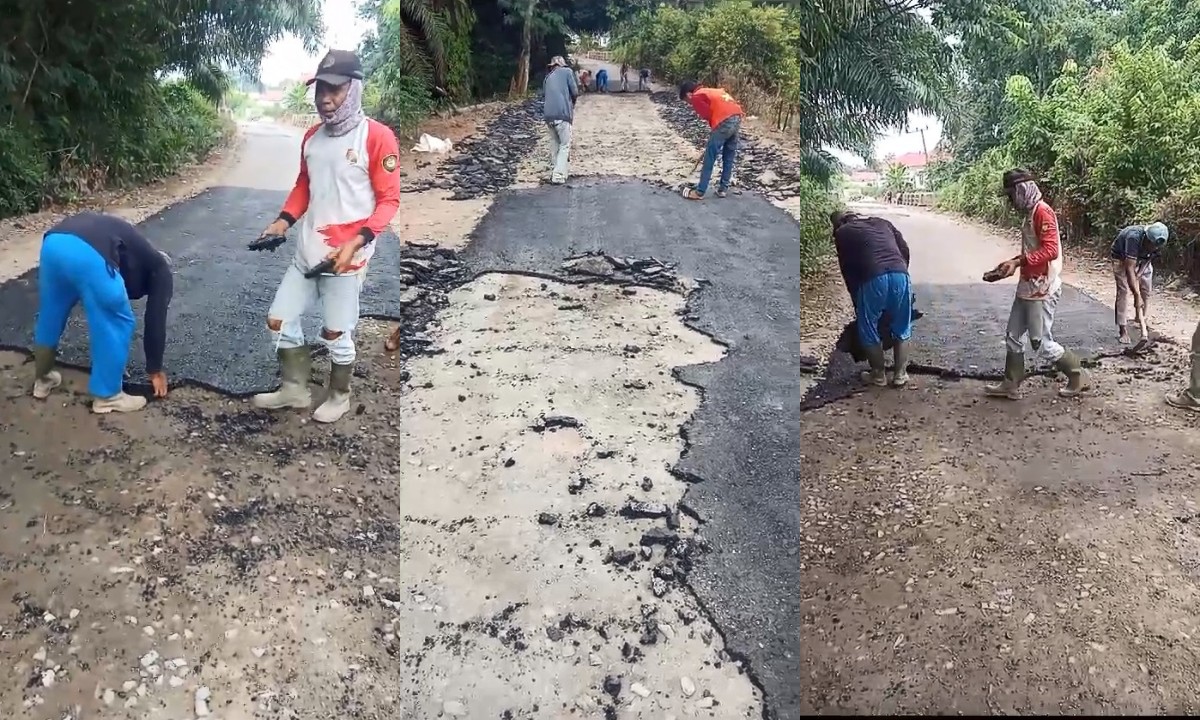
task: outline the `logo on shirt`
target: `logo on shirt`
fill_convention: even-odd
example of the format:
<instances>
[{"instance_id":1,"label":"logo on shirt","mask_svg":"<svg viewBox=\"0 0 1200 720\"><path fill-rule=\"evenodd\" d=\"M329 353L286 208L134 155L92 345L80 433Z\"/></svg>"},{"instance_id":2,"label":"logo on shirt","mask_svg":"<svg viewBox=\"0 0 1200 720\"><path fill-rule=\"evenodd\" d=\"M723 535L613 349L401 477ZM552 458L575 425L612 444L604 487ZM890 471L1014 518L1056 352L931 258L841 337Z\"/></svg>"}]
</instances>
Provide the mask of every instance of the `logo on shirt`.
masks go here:
<instances>
[{"instance_id":1,"label":"logo on shirt","mask_svg":"<svg viewBox=\"0 0 1200 720\"><path fill-rule=\"evenodd\" d=\"M385 171L390 173L396 170L398 163L398 156L394 154L391 154L384 157L381 162L382 166Z\"/></svg>"},{"instance_id":2,"label":"logo on shirt","mask_svg":"<svg viewBox=\"0 0 1200 720\"><path fill-rule=\"evenodd\" d=\"M351 148L346 150L346 157L347 161L351 164L358 164L358 156L355 150Z\"/></svg>"}]
</instances>

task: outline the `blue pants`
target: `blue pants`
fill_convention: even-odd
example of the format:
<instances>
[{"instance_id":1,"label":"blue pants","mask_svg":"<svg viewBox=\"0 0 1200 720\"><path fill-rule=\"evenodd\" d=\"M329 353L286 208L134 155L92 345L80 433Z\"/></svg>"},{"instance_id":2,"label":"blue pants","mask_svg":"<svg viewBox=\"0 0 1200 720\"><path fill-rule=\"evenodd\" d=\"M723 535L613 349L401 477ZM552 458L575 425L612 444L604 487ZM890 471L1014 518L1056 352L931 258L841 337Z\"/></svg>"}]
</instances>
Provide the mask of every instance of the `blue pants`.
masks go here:
<instances>
[{"instance_id":1,"label":"blue pants","mask_svg":"<svg viewBox=\"0 0 1200 720\"><path fill-rule=\"evenodd\" d=\"M596 81L597 91L602 92L607 91L608 83L608 79L607 75L600 74L596 76Z\"/></svg>"},{"instance_id":2,"label":"blue pants","mask_svg":"<svg viewBox=\"0 0 1200 720\"><path fill-rule=\"evenodd\" d=\"M878 325L886 312L888 318L888 329L897 341L906 341L911 337L912 321L912 294L909 274L902 272L891 272L877 276L857 289L854 300L859 338L864 347L882 345Z\"/></svg>"},{"instance_id":3,"label":"blue pants","mask_svg":"<svg viewBox=\"0 0 1200 720\"><path fill-rule=\"evenodd\" d=\"M52 234L45 237L41 248L39 274L39 302L34 341L36 345L56 349L72 309L79 301L83 303L90 335L91 370L88 391L97 398L108 398L121 393L125 368L136 323L123 278L95 249L79 237L68 234Z\"/></svg>"},{"instance_id":4,"label":"blue pants","mask_svg":"<svg viewBox=\"0 0 1200 720\"><path fill-rule=\"evenodd\" d=\"M706 194L716 161L719 156L723 162L719 184L719 190L727 190L732 177L739 140L741 116L735 115L725 120L712 130L705 151L700 178L695 188L696 192L701 195Z\"/></svg>"}]
</instances>

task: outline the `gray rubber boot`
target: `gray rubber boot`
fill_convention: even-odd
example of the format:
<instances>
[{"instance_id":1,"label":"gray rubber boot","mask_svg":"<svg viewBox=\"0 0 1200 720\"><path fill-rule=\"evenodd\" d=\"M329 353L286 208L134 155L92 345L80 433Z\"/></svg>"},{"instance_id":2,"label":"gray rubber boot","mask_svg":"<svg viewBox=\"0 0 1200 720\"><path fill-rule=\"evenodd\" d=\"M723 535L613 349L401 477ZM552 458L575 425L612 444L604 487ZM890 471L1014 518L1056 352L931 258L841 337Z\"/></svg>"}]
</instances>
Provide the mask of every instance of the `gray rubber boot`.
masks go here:
<instances>
[{"instance_id":1,"label":"gray rubber boot","mask_svg":"<svg viewBox=\"0 0 1200 720\"><path fill-rule=\"evenodd\" d=\"M353 368L352 364L344 365L331 363L329 382L329 391L325 401L313 412L313 419L318 422L325 423L335 422L345 415L350 407L350 385Z\"/></svg>"},{"instance_id":2,"label":"gray rubber boot","mask_svg":"<svg viewBox=\"0 0 1200 720\"><path fill-rule=\"evenodd\" d=\"M61 385L62 379L61 374L54 369L56 357L56 349L44 346L34 346L33 353L35 372L35 376L32 394L36 399L46 399L54 389Z\"/></svg>"},{"instance_id":3,"label":"gray rubber boot","mask_svg":"<svg viewBox=\"0 0 1200 720\"><path fill-rule=\"evenodd\" d=\"M1025 376L1025 358L1024 353L1018 353L1006 352L1004 379L999 383L985 385L985 394L992 397L1001 397L1014 400L1020 399L1020 388Z\"/></svg>"},{"instance_id":4,"label":"gray rubber boot","mask_svg":"<svg viewBox=\"0 0 1200 720\"><path fill-rule=\"evenodd\" d=\"M1090 390L1090 376L1083 368L1079 356L1067 349L1061 358L1055 363L1055 367L1067 375L1068 383L1066 387L1059 389L1058 394L1063 397L1074 397L1084 394Z\"/></svg>"},{"instance_id":5,"label":"gray rubber boot","mask_svg":"<svg viewBox=\"0 0 1200 720\"><path fill-rule=\"evenodd\" d=\"M255 408L272 410L289 408L306 409L311 405L311 394L308 386L311 369L311 352L307 345L295 348L286 348L278 350L277 355L280 363L281 387L275 392L258 394L252 397L251 403Z\"/></svg>"},{"instance_id":6,"label":"gray rubber boot","mask_svg":"<svg viewBox=\"0 0 1200 720\"><path fill-rule=\"evenodd\" d=\"M905 386L908 382L908 348L907 341L897 341L893 348L894 364L892 385L897 388Z\"/></svg>"},{"instance_id":7,"label":"gray rubber boot","mask_svg":"<svg viewBox=\"0 0 1200 720\"><path fill-rule=\"evenodd\" d=\"M887 386L887 381L884 356L881 344L865 347L864 352L867 357L870 370L864 371L861 375L863 381L868 384L883 387Z\"/></svg>"}]
</instances>

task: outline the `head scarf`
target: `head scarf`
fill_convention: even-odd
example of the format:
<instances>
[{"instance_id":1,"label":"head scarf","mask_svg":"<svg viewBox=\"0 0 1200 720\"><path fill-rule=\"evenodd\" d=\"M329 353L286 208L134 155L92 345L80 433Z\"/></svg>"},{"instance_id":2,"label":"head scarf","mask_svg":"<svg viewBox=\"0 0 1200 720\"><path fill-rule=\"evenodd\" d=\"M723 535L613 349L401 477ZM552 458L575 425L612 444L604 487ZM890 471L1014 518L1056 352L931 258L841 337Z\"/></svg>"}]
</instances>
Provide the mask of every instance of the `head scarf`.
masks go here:
<instances>
[{"instance_id":1,"label":"head scarf","mask_svg":"<svg viewBox=\"0 0 1200 720\"><path fill-rule=\"evenodd\" d=\"M1019 210L1026 213L1032 212L1042 198L1042 194L1036 182L1032 180L1026 180L1016 184L1013 188L1011 196L1014 207Z\"/></svg>"},{"instance_id":2,"label":"head scarf","mask_svg":"<svg viewBox=\"0 0 1200 720\"><path fill-rule=\"evenodd\" d=\"M352 79L345 98L340 106L327 118L321 117L328 135L341 136L346 134L359 125L366 117L362 107L363 82L357 79Z\"/></svg>"}]
</instances>

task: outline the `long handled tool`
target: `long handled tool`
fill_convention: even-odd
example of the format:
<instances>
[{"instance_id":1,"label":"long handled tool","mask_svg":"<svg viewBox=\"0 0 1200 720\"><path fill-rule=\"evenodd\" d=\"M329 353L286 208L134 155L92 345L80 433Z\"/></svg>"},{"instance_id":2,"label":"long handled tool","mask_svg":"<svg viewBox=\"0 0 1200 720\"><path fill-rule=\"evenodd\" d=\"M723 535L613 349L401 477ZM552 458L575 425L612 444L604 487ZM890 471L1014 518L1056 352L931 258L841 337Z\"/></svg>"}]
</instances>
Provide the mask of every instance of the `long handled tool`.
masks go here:
<instances>
[{"instance_id":1,"label":"long handled tool","mask_svg":"<svg viewBox=\"0 0 1200 720\"><path fill-rule=\"evenodd\" d=\"M1139 324L1141 336L1138 342L1129 349L1129 355L1139 355L1149 349L1153 343L1148 327L1148 323L1143 308L1136 307L1136 319Z\"/></svg>"},{"instance_id":2,"label":"long handled tool","mask_svg":"<svg viewBox=\"0 0 1200 720\"><path fill-rule=\"evenodd\" d=\"M692 187L690 184L690 179L694 176L704 157L704 152L702 152L697 159L687 177L688 181L683 183L680 187L680 194L686 196L688 192Z\"/></svg>"}]
</instances>

